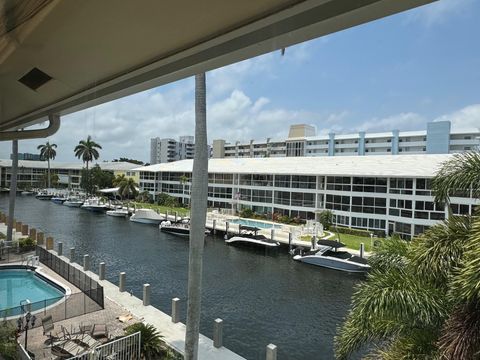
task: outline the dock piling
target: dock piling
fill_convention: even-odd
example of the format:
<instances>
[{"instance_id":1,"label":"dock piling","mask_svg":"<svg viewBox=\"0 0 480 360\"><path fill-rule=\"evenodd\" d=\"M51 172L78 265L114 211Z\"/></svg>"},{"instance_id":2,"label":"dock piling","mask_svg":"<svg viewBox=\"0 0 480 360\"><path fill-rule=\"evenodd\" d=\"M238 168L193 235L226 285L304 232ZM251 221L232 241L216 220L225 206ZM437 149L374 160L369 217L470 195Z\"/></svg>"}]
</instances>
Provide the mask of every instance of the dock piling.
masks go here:
<instances>
[{"instance_id":1,"label":"dock piling","mask_svg":"<svg viewBox=\"0 0 480 360\"><path fill-rule=\"evenodd\" d=\"M37 240L37 233L35 228L30 228L29 235L30 239L35 240Z\"/></svg>"},{"instance_id":2,"label":"dock piling","mask_svg":"<svg viewBox=\"0 0 480 360\"><path fill-rule=\"evenodd\" d=\"M69 258L70 262L74 262L75 254L75 247L71 247L70 250L70 256Z\"/></svg>"},{"instance_id":3,"label":"dock piling","mask_svg":"<svg viewBox=\"0 0 480 360\"><path fill-rule=\"evenodd\" d=\"M179 305L180 299L178 298L173 298L172 301L172 308L171 321L174 323L178 323L180 320L180 315L179 310L180 312Z\"/></svg>"},{"instance_id":4,"label":"dock piling","mask_svg":"<svg viewBox=\"0 0 480 360\"><path fill-rule=\"evenodd\" d=\"M44 234L43 232L39 232L38 234L37 232L37 239L36 237L37 243L37 245L42 246L44 245Z\"/></svg>"},{"instance_id":5,"label":"dock piling","mask_svg":"<svg viewBox=\"0 0 480 360\"><path fill-rule=\"evenodd\" d=\"M23 235L27 236L29 233L29 226L27 224L23 224L21 228L22 235Z\"/></svg>"},{"instance_id":6,"label":"dock piling","mask_svg":"<svg viewBox=\"0 0 480 360\"><path fill-rule=\"evenodd\" d=\"M216 219L213 219L213 223L212 227L213 231L213 234L216 235Z\"/></svg>"},{"instance_id":7,"label":"dock piling","mask_svg":"<svg viewBox=\"0 0 480 360\"><path fill-rule=\"evenodd\" d=\"M121 292L125 292L126 288L126 273L124 272L120 272L119 277L119 291Z\"/></svg>"},{"instance_id":8,"label":"dock piling","mask_svg":"<svg viewBox=\"0 0 480 360\"><path fill-rule=\"evenodd\" d=\"M89 271L90 269L90 258L88 254L85 254L83 258L83 270L85 271Z\"/></svg>"},{"instance_id":9,"label":"dock piling","mask_svg":"<svg viewBox=\"0 0 480 360\"><path fill-rule=\"evenodd\" d=\"M363 258L364 256L364 243L361 243L360 246L360 258Z\"/></svg>"},{"instance_id":10,"label":"dock piling","mask_svg":"<svg viewBox=\"0 0 480 360\"><path fill-rule=\"evenodd\" d=\"M54 244L53 237L47 237L46 240L46 250L53 250Z\"/></svg>"},{"instance_id":11,"label":"dock piling","mask_svg":"<svg viewBox=\"0 0 480 360\"><path fill-rule=\"evenodd\" d=\"M229 223L227 220L225 223L226 229L225 234L228 238L229 227Z\"/></svg>"},{"instance_id":12,"label":"dock piling","mask_svg":"<svg viewBox=\"0 0 480 360\"><path fill-rule=\"evenodd\" d=\"M218 318L214 320L213 340L213 344L215 348L221 348L223 345L223 320L219 318Z\"/></svg>"},{"instance_id":13,"label":"dock piling","mask_svg":"<svg viewBox=\"0 0 480 360\"><path fill-rule=\"evenodd\" d=\"M288 237L289 250L291 251L292 249L292 234L293 233L289 232Z\"/></svg>"},{"instance_id":14,"label":"dock piling","mask_svg":"<svg viewBox=\"0 0 480 360\"><path fill-rule=\"evenodd\" d=\"M277 360L277 346L273 344L269 344L266 348L266 360Z\"/></svg>"},{"instance_id":15,"label":"dock piling","mask_svg":"<svg viewBox=\"0 0 480 360\"><path fill-rule=\"evenodd\" d=\"M62 256L63 254L63 244L62 242L58 242L58 247L57 254L58 256Z\"/></svg>"},{"instance_id":16,"label":"dock piling","mask_svg":"<svg viewBox=\"0 0 480 360\"><path fill-rule=\"evenodd\" d=\"M271 230L271 239L273 242L275 235L275 231L273 227Z\"/></svg>"},{"instance_id":17,"label":"dock piling","mask_svg":"<svg viewBox=\"0 0 480 360\"><path fill-rule=\"evenodd\" d=\"M143 305L145 306L149 306L150 304L150 283L149 285L148 283L143 285Z\"/></svg>"},{"instance_id":18,"label":"dock piling","mask_svg":"<svg viewBox=\"0 0 480 360\"><path fill-rule=\"evenodd\" d=\"M100 262L99 267L99 280L105 280L105 262Z\"/></svg>"},{"instance_id":19,"label":"dock piling","mask_svg":"<svg viewBox=\"0 0 480 360\"><path fill-rule=\"evenodd\" d=\"M177 221L177 212L176 210L174 214L175 218L175 224Z\"/></svg>"}]
</instances>

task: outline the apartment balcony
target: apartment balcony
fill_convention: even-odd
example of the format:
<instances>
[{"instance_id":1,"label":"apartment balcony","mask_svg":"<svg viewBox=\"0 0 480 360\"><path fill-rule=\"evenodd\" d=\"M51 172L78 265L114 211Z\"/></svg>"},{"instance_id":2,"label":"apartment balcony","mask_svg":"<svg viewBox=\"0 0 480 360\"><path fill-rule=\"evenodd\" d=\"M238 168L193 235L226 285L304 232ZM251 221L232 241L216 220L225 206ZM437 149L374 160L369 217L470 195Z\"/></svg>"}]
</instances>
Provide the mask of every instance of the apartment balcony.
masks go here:
<instances>
[{"instance_id":1,"label":"apartment balcony","mask_svg":"<svg viewBox=\"0 0 480 360\"><path fill-rule=\"evenodd\" d=\"M307 150L311 150L324 149L328 149L329 145L327 144L314 144L312 145L306 145L305 148Z\"/></svg>"},{"instance_id":2,"label":"apartment balcony","mask_svg":"<svg viewBox=\"0 0 480 360\"><path fill-rule=\"evenodd\" d=\"M476 146L480 145L480 140L474 139L460 139L456 140L450 140L450 146L456 146L454 145L463 146Z\"/></svg>"},{"instance_id":3,"label":"apartment balcony","mask_svg":"<svg viewBox=\"0 0 480 360\"><path fill-rule=\"evenodd\" d=\"M335 144L335 149L354 149L358 148L358 143L343 143L345 144L339 143L341 144Z\"/></svg>"},{"instance_id":4,"label":"apartment balcony","mask_svg":"<svg viewBox=\"0 0 480 360\"><path fill-rule=\"evenodd\" d=\"M391 148L392 146L392 144L388 142L380 142L376 143L368 142L370 143L366 143L365 146L366 149L373 148Z\"/></svg>"},{"instance_id":5,"label":"apartment balcony","mask_svg":"<svg viewBox=\"0 0 480 360\"><path fill-rule=\"evenodd\" d=\"M402 147L425 147L426 145L426 141L411 141L409 142L399 142L399 146Z\"/></svg>"}]
</instances>

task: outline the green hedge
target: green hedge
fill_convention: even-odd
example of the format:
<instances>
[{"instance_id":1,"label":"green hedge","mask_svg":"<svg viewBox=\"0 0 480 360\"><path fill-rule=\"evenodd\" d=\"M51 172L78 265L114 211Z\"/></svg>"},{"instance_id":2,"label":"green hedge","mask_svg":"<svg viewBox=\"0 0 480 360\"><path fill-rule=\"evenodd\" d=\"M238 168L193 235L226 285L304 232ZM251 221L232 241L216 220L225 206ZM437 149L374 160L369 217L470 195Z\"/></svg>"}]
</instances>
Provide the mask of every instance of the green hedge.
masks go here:
<instances>
[{"instance_id":1,"label":"green hedge","mask_svg":"<svg viewBox=\"0 0 480 360\"><path fill-rule=\"evenodd\" d=\"M338 226L334 228L334 231L341 233L354 235L362 237L366 237L370 238L370 234L373 233L373 234L378 236L379 237L385 237L385 232L381 230L366 230L350 228Z\"/></svg>"}]
</instances>

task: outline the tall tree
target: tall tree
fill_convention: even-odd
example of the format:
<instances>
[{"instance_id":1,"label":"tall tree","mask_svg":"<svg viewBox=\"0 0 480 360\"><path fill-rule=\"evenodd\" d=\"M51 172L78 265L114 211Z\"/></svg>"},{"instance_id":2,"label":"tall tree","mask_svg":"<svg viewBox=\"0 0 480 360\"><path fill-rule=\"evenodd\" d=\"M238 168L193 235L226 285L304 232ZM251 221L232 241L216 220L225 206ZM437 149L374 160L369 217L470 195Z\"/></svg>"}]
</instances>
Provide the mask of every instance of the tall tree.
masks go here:
<instances>
[{"instance_id":1,"label":"tall tree","mask_svg":"<svg viewBox=\"0 0 480 360\"><path fill-rule=\"evenodd\" d=\"M56 156L56 151L57 145L55 144L50 144L47 140L46 144L38 145L37 148L40 152L40 156L44 159L46 159L48 163L47 179L47 187L50 188L51 186L50 165L50 159L54 160Z\"/></svg>"},{"instance_id":2,"label":"tall tree","mask_svg":"<svg viewBox=\"0 0 480 360\"><path fill-rule=\"evenodd\" d=\"M347 359L356 349L368 347L374 352L373 357L383 359L442 359L449 360L478 358L480 351L480 260L480 215L477 210L476 216L450 216L443 222L432 227L409 243L395 239L386 242L370 259L372 269L366 281L360 285L352 298L352 307L335 340L336 354L337 359ZM472 152L456 155L444 164L433 180L432 187L437 201L449 202L449 197L455 194L469 192L478 198L480 186L480 152Z\"/></svg>"},{"instance_id":3,"label":"tall tree","mask_svg":"<svg viewBox=\"0 0 480 360\"><path fill-rule=\"evenodd\" d=\"M196 360L198 356L199 326L200 322L201 294L204 242L204 231L206 219L208 184L208 156L207 135L206 112L206 88L205 73L195 75L195 137L196 141L192 175L191 208L191 224L189 254L187 315L185 346L185 360Z\"/></svg>"},{"instance_id":4,"label":"tall tree","mask_svg":"<svg viewBox=\"0 0 480 360\"><path fill-rule=\"evenodd\" d=\"M133 178L126 178L118 184L119 188L118 192L121 197L124 198L129 198L132 196L136 196L138 193L138 185L134 180Z\"/></svg>"},{"instance_id":5,"label":"tall tree","mask_svg":"<svg viewBox=\"0 0 480 360\"><path fill-rule=\"evenodd\" d=\"M82 160L86 165L87 172L87 176L89 176L88 167L89 162L93 161L98 159L100 155L97 149L102 149L101 145L92 140L90 135L88 135L87 139L79 141L79 144L75 147L74 152L76 157ZM90 177L87 181L90 182Z\"/></svg>"},{"instance_id":6,"label":"tall tree","mask_svg":"<svg viewBox=\"0 0 480 360\"><path fill-rule=\"evenodd\" d=\"M10 182L9 205L9 211L7 229L7 236L6 241L11 243L13 234L13 225L15 206L16 195L17 185L18 161L18 140L12 140L12 164Z\"/></svg>"}]
</instances>

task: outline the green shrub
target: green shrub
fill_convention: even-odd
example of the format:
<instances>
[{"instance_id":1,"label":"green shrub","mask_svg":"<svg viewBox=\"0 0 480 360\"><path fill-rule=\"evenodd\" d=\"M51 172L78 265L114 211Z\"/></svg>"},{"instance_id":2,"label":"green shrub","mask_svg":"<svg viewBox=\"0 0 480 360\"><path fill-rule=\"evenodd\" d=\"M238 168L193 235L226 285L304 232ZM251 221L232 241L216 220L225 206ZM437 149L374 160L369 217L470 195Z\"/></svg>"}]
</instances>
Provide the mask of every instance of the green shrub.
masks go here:
<instances>
[{"instance_id":1,"label":"green shrub","mask_svg":"<svg viewBox=\"0 0 480 360\"><path fill-rule=\"evenodd\" d=\"M168 359L167 354L168 353L167 348L163 340L163 338L158 331L153 325L149 324L139 323L135 323L124 329L127 335L133 334L139 331L141 332L141 353L145 359Z\"/></svg>"},{"instance_id":2,"label":"green shrub","mask_svg":"<svg viewBox=\"0 0 480 360\"><path fill-rule=\"evenodd\" d=\"M0 325L0 358L8 360L18 359L17 353L16 332L16 328L8 322L4 321Z\"/></svg>"},{"instance_id":3,"label":"green shrub","mask_svg":"<svg viewBox=\"0 0 480 360\"><path fill-rule=\"evenodd\" d=\"M35 246L36 245L36 241L35 240L28 237L27 238L21 239L19 240L18 244L20 252L32 250Z\"/></svg>"},{"instance_id":4,"label":"green shrub","mask_svg":"<svg viewBox=\"0 0 480 360\"><path fill-rule=\"evenodd\" d=\"M339 233L349 234L358 236L362 237L366 237L370 238L370 234L374 233L373 234L379 237L385 237L385 232L381 230L367 230L350 228L338 226L336 226L334 230Z\"/></svg>"},{"instance_id":5,"label":"green shrub","mask_svg":"<svg viewBox=\"0 0 480 360\"><path fill-rule=\"evenodd\" d=\"M0 240L7 238L6 237L6 235L4 233L0 232Z\"/></svg>"},{"instance_id":6,"label":"green shrub","mask_svg":"<svg viewBox=\"0 0 480 360\"><path fill-rule=\"evenodd\" d=\"M173 207L179 207L180 205L177 197L172 196L165 193L160 193L157 197L157 204L162 206Z\"/></svg>"},{"instance_id":7,"label":"green shrub","mask_svg":"<svg viewBox=\"0 0 480 360\"><path fill-rule=\"evenodd\" d=\"M240 217L246 218L250 218L253 217L254 213L252 209L248 208L247 208L240 210Z\"/></svg>"}]
</instances>

